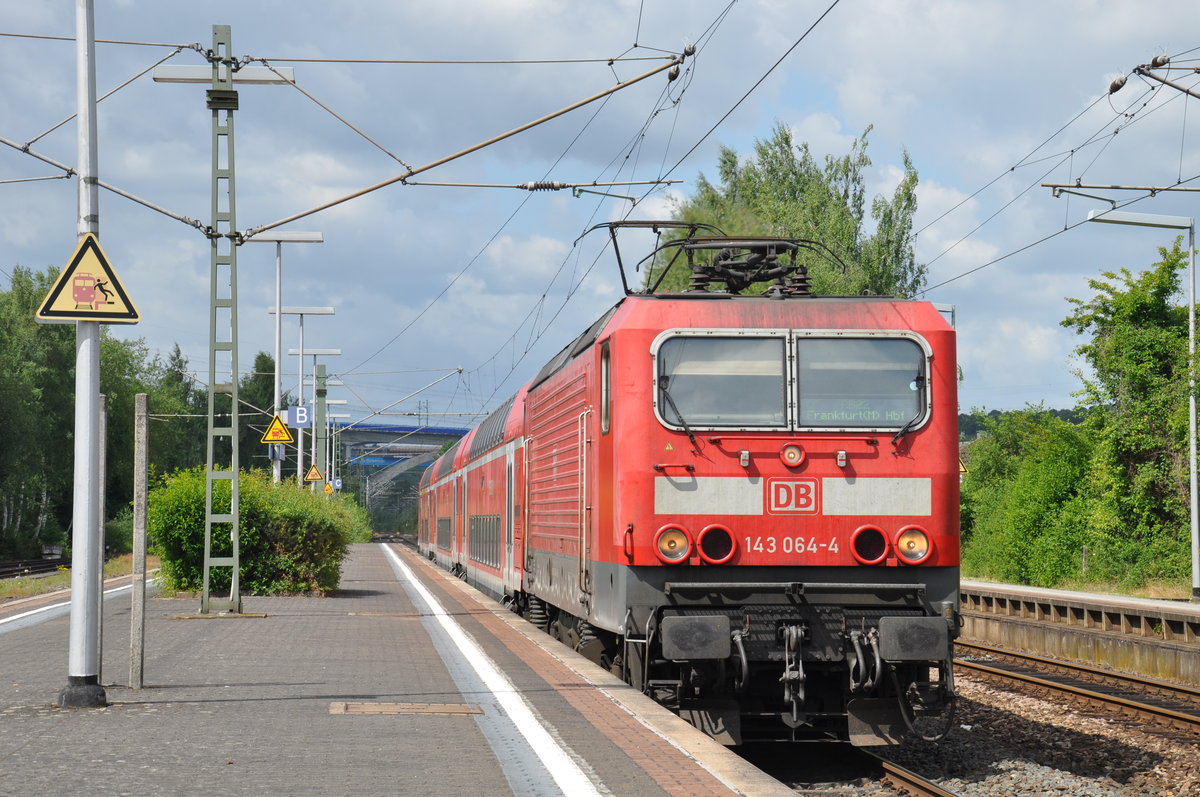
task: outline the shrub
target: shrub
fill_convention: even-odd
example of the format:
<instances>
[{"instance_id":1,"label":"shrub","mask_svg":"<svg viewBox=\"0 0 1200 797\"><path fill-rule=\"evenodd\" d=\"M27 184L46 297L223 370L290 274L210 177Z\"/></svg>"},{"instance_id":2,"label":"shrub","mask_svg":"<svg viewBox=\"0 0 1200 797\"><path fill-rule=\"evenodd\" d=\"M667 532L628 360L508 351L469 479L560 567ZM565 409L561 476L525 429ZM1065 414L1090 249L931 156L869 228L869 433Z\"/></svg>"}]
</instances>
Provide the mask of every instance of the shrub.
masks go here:
<instances>
[{"instance_id":1,"label":"shrub","mask_svg":"<svg viewBox=\"0 0 1200 797\"><path fill-rule=\"evenodd\" d=\"M131 507L124 507L111 519L105 525L104 541L106 558L120 555L132 552L133 538L133 513Z\"/></svg>"},{"instance_id":2,"label":"shrub","mask_svg":"<svg viewBox=\"0 0 1200 797\"><path fill-rule=\"evenodd\" d=\"M341 564L350 543L369 541L371 535L366 512L342 495L332 500L287 482L275 486L265 471L241 472L239 479L239 547L241 591L253 594L309 592L326 593L338 587ZM171 589L189 591L202 589L204 548L205 476L203 466L174 473L149 494L148 531L160 555L164 584ZM230 481L215 481L213 495L213 512L227 511L230 503ZM229 589L229 568L215 568L210 574L210 590ZM231 550L222 525L215 527L222 533L214 533L212 556L228 556Z\"/></svg>"}]
</instances>

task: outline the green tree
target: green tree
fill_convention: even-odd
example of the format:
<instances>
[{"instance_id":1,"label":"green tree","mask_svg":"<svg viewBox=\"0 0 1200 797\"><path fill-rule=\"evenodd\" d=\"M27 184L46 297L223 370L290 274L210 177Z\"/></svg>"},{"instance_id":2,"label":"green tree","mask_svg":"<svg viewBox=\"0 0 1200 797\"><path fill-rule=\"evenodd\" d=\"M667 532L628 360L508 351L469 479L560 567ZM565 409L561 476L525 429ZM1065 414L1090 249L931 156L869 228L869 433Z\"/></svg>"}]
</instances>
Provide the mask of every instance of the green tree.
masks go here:
<instances>
[{"instance_id":1,"label":"green tree","mask_svg":"<svg viewBox=\"0 0 1200 797\"><path fill-rule=\"evenodd\" d=\"M264 432L273 415L274 387L274 358L265 352L259 352L255 358L252 372L243 377L239 385L239 459L242 469L259 468L270 468L266 446L260 442Z\"/></svg>"},{"instance_id":2,"label":"green tree","mask_svg":"<svg viewBox=\"0 0 1200 797\"><path fill-rule=\"evenodd\" d=\"M179 469L193 467L206 461L205 438L207 403L206 393L198 389L179 346L175 344L165 362L157 357L152 364L152 377L149 395L150 409L156 420L150 431L150 459L156 473L166 475Z\"/></svg>"},{"instance_id":3,"label":"green tree","mask_svg":"<svg viewBox=\"0 0 1200 797\"><path fill-rule=\"evenodd\" d=\"M1136 276L1127 269L1102 274L1103 279L1088 282L1095 295L1088 301L1070 299L1075 308L1063 325L1091 338L1075 350L1091 368L1091 376L1083 376L1085 403L1101 410L1090 417L1098 441L1090 473L1093 494L1087 518L1106 553L1102 559L1119 578L1167 578L1185 573L1189 565L1190 536L1188 518L1187 405L1188 366L1187 351L1187 309L1176 301L1187 256L1178 239L1171 249L1159 248L1161 260Z\"/></svg>"},{"instance_id":4,"label":"green tree","mask_svg":"<svg viewBox=\"0 0 1200 797\"><path fill-rule=\"evenodd\" d=\"M990 416L977 414L985 433L967 447L968 472L961 489L963 569L972 575L1025 584L1052 586L1080 574L1081 550L1088 540L1086 526L1079 521L1084 508L1093 442L1087 429L1067 422L1040 407Z\"/></svg>"},{"instance_id":5,"label":"green tree","mask_svg":"<svg viewBox=\"0 0 1200 797\"><path fill-rule=\"evenodd\" d=\"M1156 580L1185 580L1190 566L1190 532L1188 520L1187 405L1188 378L1187 309L1179 303L1180 275L1187 257L1178 240L1171 249L1160 249L1161 260L1143 272L1105 272L1088 284L1094 294L1089 300L1070 299L1075 309L1062 323L1086 338L1075 350L1089 368L1083 379L1082 406L1072 413L1035 408L988 417L976 413L984 430L965 452L969 472L962 485L963 569L968 574L1049 586L1076 581L1137 585ZM1081 567L1084 547L1089 551L1087 573Z\"/></svg>"},{"instance_id":6,"label":"green tree","mask_svg":"<svg viewBox=\"0 0 1200 797\"><path fill-rule=\"evenodd\" d=\"M799 260L807 267L815 293L823 295L857 295L863 293L912 297L925 285L926 268L914 259L912 219L916 209L917 173L907 153L903 153L904 176L891 197L876 196L871 203L870 214L875 229L868 232L865 213L866 197L864 170L872 164L866 152L869 129L851 144L851 151L838 159L828 155L820 165L804 142L796 143L789 128L778 122L770 139L756 142L753 157L744 160L731 148L721 147L717 164L719 183L715 185L701 174L694 195L677 204L672 213L676 220L708 223L732 235L757 235L800 238L816 241L829 248L834 256L805 252ZM687 285L687 275L678 266L664 279L662 290L681 290ZM666 263L660 260L646 275L650 285Z\"/></svg>"},{"instance_id":7,"label":"green tree","mask_svg":"<svg viewBox=\"0 0 1200 797\"><path fill-rule=\"evenodd\" d=\"M105 512L109 518L129 505L133 492L133 435L135 398L138 393L149 392L152 362L148 348L143 339L123 340L111 336L107 327L101 326L101 352L100 391L106 398L106 438L105 453L106 459Z\"/></svg>"},{"instance_id":8,"label":"green tree","mask_svg":"<svg viewBox=\"0 0 1200 797\"><path fill-rule=\"evenodd\" d=\"M57 277L57 269L50 268L40 274L17 265L12 271L9 290L0 293L0 405L5 411L4 467L0 469L0 557L37 556L42 545L62 542L70 521L70 499L73 482L74 375L75 335L71 325L39 325L33 320L37 309Z\"/></svg>"}]
</instances>

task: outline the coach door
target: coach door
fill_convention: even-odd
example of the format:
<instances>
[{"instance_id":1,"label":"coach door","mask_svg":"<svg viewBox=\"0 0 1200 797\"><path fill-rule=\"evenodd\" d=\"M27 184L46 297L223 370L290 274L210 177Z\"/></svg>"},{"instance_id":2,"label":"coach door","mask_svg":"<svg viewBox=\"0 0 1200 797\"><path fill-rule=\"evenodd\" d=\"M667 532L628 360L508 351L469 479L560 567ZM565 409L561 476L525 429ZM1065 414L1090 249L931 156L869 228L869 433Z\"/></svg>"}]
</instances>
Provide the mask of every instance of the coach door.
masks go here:
<instances>
[{"instance_id":1,"label":"coach door","mask_svg":"<svg viewBox=\"0 0 1200 797\"><path fill-rule=\"evenodd\" d=\"M514 471L514 453L511 447L506 450L504 522L505 536L504 543L505 549L503 579L505 587L512 590L519 589L519 580L516 574L516 567L514 561L514 522L515 518Z\"/></svg>"}]
</instances>

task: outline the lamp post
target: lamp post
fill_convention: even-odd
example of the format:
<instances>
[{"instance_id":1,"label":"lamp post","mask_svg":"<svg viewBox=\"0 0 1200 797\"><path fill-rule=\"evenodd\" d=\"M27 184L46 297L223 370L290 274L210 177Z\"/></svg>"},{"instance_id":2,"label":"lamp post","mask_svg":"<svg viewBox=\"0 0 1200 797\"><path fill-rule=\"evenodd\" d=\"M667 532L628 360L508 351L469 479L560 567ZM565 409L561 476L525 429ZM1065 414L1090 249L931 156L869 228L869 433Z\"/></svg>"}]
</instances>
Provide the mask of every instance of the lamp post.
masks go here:
<instances>
[{"instance_id":1,"label":"lamp post","mask_svg":"<svg viewBox=\"0 0 1200 797\"><path fill-rule=\"evenodd\" d=\"M274 329L274 393L273 412L277 417L281 412L281 374L280 370L281 348L281 333L282 243L323 243L323 235L319 232L267 231L248 239L249 242L274 242L276 246ZM272 460L273 482L277 484L281 482L282 458L277 458Z\"/></svg>"},{"instance_id":2,"label":"lamp post","mask_svg":"<svg viewBox=\"0 0 1200 797\"><path fill-rule=\"evenodd\" d=\"M1189 458L1190 530L1192 587L1191 602L1200 602L1200 518L1198 511L1197 436L1197 411L1195 391L1196 343L1195 314L1196 310L1195 237L1195 222L1193 217L1186 217L1116 211L1091 210L1088 215L1088 221L1135 226L1187 230L1189 235L1188 348Z\"/></svg>"},{"instance_id":3,"label":"lamp post","mask_svg":"<svg viewBox=\"0 0 1200 797\"><path fill-rule=\"evenodd\" d=\"M299 316L299 335L300 351L304 351L304 315L332 315L336 312L334 307L282 307L279 314L289 314ZM304 438L302 429L298 429L297 439L298 451L297 481L300 487L304 486ZM299 406L304 406L304 370L303 355L299 355L298 360L298 379L297 402ZM298 354L298 350L289 349L289 355Z\"/></svg>"},{"instance_id":4,"label":"lamp post","mask_svg":"<svg viewBox=\"0 0 1200 797\"><path fill-rule=\"evenodd\" d=\"M304 356L313 356L313 380L312 378L314 415L312 419L312 462L323 470L324 451L318 449L318 442L324 443L324 395L322 391L320 401L318 401L318 379L317 356L340 356L343 352L339 349L305 348L302 344L300 349L289 349L289 354L297 354L302 364ZM304 485L303 461L299 469L300 486ZM300 377L300 389L302 394L305 380L302 366ZM320 378L324 381L324 373L322 369ZM304 452L301 448L301 459ZM322 434L317 434L319 428ZM322 472L322 478L326 477Z\"/></svg>"},{"instance_id":5,"label":"lamp post","mask_svg":"<svg viewBox=\"0 0 1200 797\"><path fill-rule=\"evenodd\" d=\"M327 460L329 464L330 480L336 480L338 471L337 464L338 447L336 443L337 430L335 426L335 420L349 418L350 414L342 413L326 413L327 426L326 438L329 445ZM326 399L326 405L345 405L349 402L344 399ZM327 380L327 384L331 384L333 380Z\"/></svg>"}]
</instances>

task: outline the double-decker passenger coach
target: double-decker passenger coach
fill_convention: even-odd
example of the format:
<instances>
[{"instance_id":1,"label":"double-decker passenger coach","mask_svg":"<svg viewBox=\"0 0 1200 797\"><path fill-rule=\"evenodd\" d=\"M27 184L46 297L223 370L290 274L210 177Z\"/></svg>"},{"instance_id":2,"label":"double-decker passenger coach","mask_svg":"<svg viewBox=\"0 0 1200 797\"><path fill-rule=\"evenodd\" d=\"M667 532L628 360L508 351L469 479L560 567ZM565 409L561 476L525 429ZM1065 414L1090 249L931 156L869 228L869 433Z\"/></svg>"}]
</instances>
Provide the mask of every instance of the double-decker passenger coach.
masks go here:
<instances>
[{"instance_id":1,"label":"double-decker passenger coach","mask_svg":"<svg viewBox=\"0 0 1200 797\"><path fill-rule=\"evenodd\" d=\"M860 745L893 742L907 730L934 738L948 725L954 694L950 662L959 576L957 414L954 329L932 304L879 297L813 298L796 255L815 244L794 239L697 237L688 235L659 247L659 257L691 266L690 288L680 293L626 290L626 296L560 352L529 384L429 468L421 484L420 549L721 741L842 737ZM619 226L690 227L672 222L633 222Z\"/></svg>"}]
</instances>

